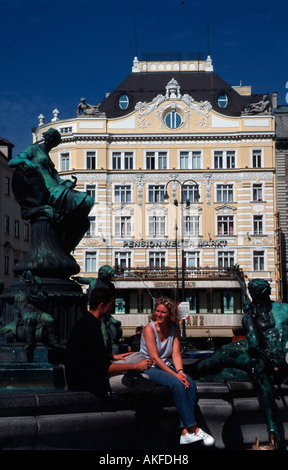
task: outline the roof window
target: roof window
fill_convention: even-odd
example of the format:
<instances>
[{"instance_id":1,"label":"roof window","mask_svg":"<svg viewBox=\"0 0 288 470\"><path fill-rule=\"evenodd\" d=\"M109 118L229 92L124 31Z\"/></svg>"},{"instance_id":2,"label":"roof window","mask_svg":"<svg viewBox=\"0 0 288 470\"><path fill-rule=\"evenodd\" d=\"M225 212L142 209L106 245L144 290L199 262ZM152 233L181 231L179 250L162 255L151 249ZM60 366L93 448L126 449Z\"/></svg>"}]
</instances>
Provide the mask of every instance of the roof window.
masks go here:
<instances>
[{"instance_id":1,"label":"roof window","mask_svg":"<svg viewBox=\"0 0 288 470\"><path fill-rule=\"evenodd\" d=\"M118 102L119 106L122 110L124 110L128 108L130 102L129 98L126 94L122 94L120 97Z\"/></svg>"}]
</instances>

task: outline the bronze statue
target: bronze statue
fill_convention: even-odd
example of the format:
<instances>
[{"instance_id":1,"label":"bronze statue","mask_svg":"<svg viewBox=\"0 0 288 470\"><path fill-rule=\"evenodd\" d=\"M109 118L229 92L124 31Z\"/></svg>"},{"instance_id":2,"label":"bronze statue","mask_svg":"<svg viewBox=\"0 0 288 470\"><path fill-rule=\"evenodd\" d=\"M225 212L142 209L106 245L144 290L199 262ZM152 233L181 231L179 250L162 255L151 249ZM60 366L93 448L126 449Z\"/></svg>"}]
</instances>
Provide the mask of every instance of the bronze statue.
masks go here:
<instances>
[{"instance_id":1,"label":"bronze statue","mask_svg":"<svg viewBox=\"0 0 288 470\"><path fill-rule=\"evenodd\" d=\"M110 316L101 320L101 328L105 346L107 350L110 354L119 348L118 344L121 339L123 334L120 321L115 319L111 314ZM89 285L88 298L90 297L90 293L95 287L100 288L107 288L115 294L115 287L112 279L115 273L114 269L108 265L104 265L99 268L98 273L98 278L94 277L87 277L73 276L73 279L79 283Z\"/></svg>"},{"instance_id":2,"label":"bronze statue","mask_svg":"<svg viewBox=\"0 0 288 470\"><path fill-rule=\"evenodd\" d=\"M275 394L275 385L279 386L288 376L287 356L288 352L288 304L271 301L270 296L271 290L270 285L265 279L256 279L249 282L248 289L253 301L245 301L243 308L245 314L242 321L246 337L236 342L225 345L210 356L200 361L194 365L193 378L203 378L213 380L213 374L217 381L221 379L225 380L230 371L234 369L238 370L254 383L257 390L258 401L266 417L269 440L274 442L274 448L278 448L281 440L279 426L276 415Z\"/></svg>"},{"instance_id":3,"label":"bronze statue","mask_svg":"<svg viewBox=\"0 0 288 470\"><path fill-rule=\"evenodd\" d=\"M67 277L80 271L75 261L70 254L78 244L88 229L90 224L88 215L94 203L93 199L86 193L74 190L77 181L65 180L60 178L49 155L50 150L60 144L62 135L56 130L51 128L43 134L44 142L32 144L9 161L9 166L15 169L13 175L12 186L15 197L21 207L22 218L30 221L32 225L32 250L25 262L21 261L16 273L20 274L27 269L42 277Z\"/></svg>"},{"instance_id":4,"label":"bronze statue","mask_svg":"<svg viewBox=\"0 0 288 470\"><path fill-rule=\"evenodd\" d=\"M56 339L54 319L47 311L47 295L41 292L42 282L38 276L34 276L30 271L23 273L22 283L22 287L17 293L14 298L14 304L13 308L14 320L5 326L0 330L0 334L5 334L10 336L9 342L16 340L25 342L24 350L29 362L33 362L34 352L36 347L37 341L43 341L45 345L52 348L56 348L60 347Z\"/></svg>"}]
</instances>

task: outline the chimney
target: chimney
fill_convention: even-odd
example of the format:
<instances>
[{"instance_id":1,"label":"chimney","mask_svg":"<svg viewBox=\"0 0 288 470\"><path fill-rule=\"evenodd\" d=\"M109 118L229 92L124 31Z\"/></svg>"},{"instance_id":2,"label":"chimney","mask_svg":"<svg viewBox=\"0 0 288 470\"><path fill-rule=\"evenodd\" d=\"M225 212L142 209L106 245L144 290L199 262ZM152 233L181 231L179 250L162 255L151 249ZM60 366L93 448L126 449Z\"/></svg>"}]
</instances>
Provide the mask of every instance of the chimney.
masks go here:
<instances>
[{"instance_id":1,"label":"chimney","mask_svg":"<svg viewBox=\"0 0 288 470\"><path fill-rule=\"evenodd\" d=\"M279 93L275 92L272 92L271 97L272 108L274 109L277 108L277 94Z\"/></svg>"}]
</instances>

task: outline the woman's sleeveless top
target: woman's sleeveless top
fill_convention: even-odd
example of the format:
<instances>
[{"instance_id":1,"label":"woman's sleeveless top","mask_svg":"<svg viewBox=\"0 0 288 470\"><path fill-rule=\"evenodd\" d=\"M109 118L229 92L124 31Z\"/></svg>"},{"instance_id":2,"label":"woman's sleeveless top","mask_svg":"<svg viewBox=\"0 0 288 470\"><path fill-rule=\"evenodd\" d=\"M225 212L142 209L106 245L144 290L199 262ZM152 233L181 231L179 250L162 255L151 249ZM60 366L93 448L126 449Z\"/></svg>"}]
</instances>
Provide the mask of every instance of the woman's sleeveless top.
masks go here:
<instances>
[{"instance_id":1,"label":"woman's sleeveless top","mask_svg":"<svg viewBox=\"0 0 288 470\"><path fill-rule=\"evenodd\" d=\"M155 324L154 322L149 323L152 325L155 335L156 343L159 356L163 361L164 362L170 367L171 365L170 359L172 355L173 345L176 330L175 325L172 325L170 333L167 339L163 342L159 339ZM145 340L143 335L142 333L140 347L140 351L144 354L146 359L149 359L149 355L147 349ZM154 367L156 366L151 366Z\"/></svg>"}]
</instances>

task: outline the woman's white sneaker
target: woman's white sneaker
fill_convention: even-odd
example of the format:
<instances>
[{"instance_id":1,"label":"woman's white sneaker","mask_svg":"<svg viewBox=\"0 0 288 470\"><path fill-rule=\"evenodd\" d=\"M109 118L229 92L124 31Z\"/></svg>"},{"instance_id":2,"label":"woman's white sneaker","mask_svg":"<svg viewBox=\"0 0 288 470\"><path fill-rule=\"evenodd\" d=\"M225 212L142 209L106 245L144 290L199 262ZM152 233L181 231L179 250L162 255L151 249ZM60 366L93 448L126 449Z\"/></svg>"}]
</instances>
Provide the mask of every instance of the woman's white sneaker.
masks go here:
<instances>
[{"instance_id":1,"label":"woman's white sneaker","mask_svg":"<svg viewBox=\"0 0 288 470\"><path fill-rule=\"evenodd\" d=\"M199 441L203 440L203 438L199 436L198 437L195 433L191 433L187 432L186 434L182 435L181 434L180 440L180 444L190 444Z\"/></svg>"},{"instance_id":2,"label":"woman's white sneaker","mask_svg":"<svg viewBox=\"0 0 288 470\"><path fill-rule=\"evenodd\" d=\"M211 446L214 445L215 441L213 437L210 435L206 433L201 429L199 428L198 432L194 434L196 436L203 440L203 445L207 446Z\"/></svg>"}]
</instances>

